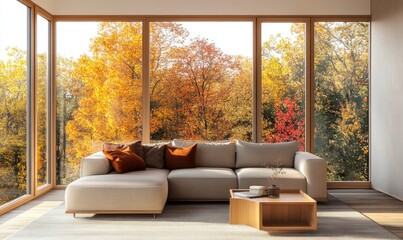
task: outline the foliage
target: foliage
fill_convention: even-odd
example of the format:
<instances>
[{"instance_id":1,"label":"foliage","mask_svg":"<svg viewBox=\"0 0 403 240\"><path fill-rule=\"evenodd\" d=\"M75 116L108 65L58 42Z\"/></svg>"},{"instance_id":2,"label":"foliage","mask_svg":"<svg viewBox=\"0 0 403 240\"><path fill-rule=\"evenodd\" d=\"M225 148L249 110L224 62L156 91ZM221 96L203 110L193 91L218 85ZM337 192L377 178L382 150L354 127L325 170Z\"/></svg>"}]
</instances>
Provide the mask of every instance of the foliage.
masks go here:
<instances>
[{"instance_id":1,"label":"foliage","mask_svg":"<svg viewBox=\"0 0 403 240\"><path fill-rule=\"evenodd\" d=\"M329 180L344 180L353 181L368 180L368 85L369 81L368 74L368 37L369 33L368 23L331 23L322 22L315 24L315 152L329 161Z\"/></svg>"},{"instance_id":2,"label":"foliage","mask_svg":"<svg viewBox=\"0 0 403 240\"><path fill-rule=\"evenodd\" d=\"M1 195L0 200L1 204L20 196L25 193L26 185L26 171L27 155L26 151L27 115L27 56L25 51L10 47L7 51L7 60L0 60L0 86L2 86L0 90L0 173L0 192L6 192L8 195Z\"/></svg>"},{"instance_id":3,"label":"foliage","mask_svg":"<svg viewBox=\"0 0 403 240\"><path fill-rule=\"evenodd\" d=\"M305 134L304 118L305 72L305 29L304 24L295 23L290 30L292 37L284 37L279 34L271 36L268 40L263 43L262 50L262 115L262 122L263 128L262 137L262 141L270 142L291 141L298 141L300 150L304 150Z\"/></svg>"},{"instance_id":4,"label":"foliage","mask_svg":"<svg viewBox=\"0 0 403 240\"><path fill-rule=\"evenodd\" d=\"M282 101L275 103L275 110L274 127L266 132L266 135L263 137L269 142L277 142L294 141L298 141L300 150L304 150L305 140L304 134L305 126L304 116L304 112L300 110L298 104L297 106L296 101L289 98L286 98Z\"/></svg>"}]
</instances>

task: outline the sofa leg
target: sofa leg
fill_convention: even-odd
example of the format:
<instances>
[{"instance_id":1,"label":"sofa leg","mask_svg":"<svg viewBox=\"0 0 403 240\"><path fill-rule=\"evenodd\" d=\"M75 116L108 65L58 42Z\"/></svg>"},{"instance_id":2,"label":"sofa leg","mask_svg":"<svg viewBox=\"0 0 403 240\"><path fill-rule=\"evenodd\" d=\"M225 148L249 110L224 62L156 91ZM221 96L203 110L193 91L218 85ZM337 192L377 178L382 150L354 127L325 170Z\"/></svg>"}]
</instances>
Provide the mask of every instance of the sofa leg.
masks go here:
<instances>
[{"instance_id":1,"label":"sofa leg","mask_svg":"<svg viewBox=\"0 0 403 240\"><path fill-rule=\"evenodd\" d=\"M155 219L156 218L156 214L153 214L153 218Z\"/></svg>"},{"instance_id":2,"label":"sofa leg","mask_svg":"<svg viewBox=\"0 0 403 240\"><path fill-rule=\"evenodd\" d=\"M73 214L73 218L76 218L76 214L74 212Z\"/></svg>"}]
</instances>

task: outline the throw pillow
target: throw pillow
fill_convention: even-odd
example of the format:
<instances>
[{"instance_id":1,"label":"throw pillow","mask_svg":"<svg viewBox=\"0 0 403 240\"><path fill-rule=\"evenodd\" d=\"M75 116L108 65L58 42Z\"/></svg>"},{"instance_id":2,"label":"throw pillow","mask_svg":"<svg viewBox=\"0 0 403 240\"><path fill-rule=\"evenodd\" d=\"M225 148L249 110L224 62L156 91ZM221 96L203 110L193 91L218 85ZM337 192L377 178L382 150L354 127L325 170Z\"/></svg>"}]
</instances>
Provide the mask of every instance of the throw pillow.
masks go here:
<instances>
[{"instance_id":1,"label":"throw pillow","mask_svg":"<svg viewBox=\"0 0 403 240\"><path fill-rule=\"evenodd\" d=\"M139 139L138 141L126 143L113 143L107 142L103 143L103 150L109 151L114 150L120 149L121 150L126 148L130 148L131 151L135 153L140 157L143 159L144 159L141 141Z\"/></svg>"},{"instance_id":2,"label":"throw pillow","mask_svg":"<svg viewBox=\"0 0 403 240\"><path fill-rule=\"evenodd\" d=\"M146 166L146 167L163 169L164 167L164 162L165 148L166 144L148 144L146 145L142 145L142 149L144 156L143 160L144 159Z\"/></svg>"},{"instance_id":3,"label":"throw pillow","mask_svg":"<svg viewBox=\"0 0 403 240\"><path fill-rule=\"evenodd\" d=\"M298 142L292 142L270 143L250 143L239 140L237 140L236 147L237 155L236 164L236 168L251 167L261 167L265 164L274 161L278 161L281 163L281 167L293 167L295 155L298 150Z\"/></svg>"},{"instance_id":4,"label":"throw pillow","mask_svg":"<svg viewBox=\"0 0 403 240\"><path fill-rule=\"evenodd\" d=\"M145 170L145 163L143 159L138 156L128 148L126 148L122 150L120 149L108 151L107 150L103 150L104 155L107 157L115 171L119 173L124 173L128 172L133 171Z\"/></svg>"},{"instance_id":5,"label":"throw pillow","mask_svg":"<svg viewBox=\"0 0 403 240\"><path fill-rule=\"evenodd\" d=\"M124 148L128 147L131 151L135 153L140 157L143 159L144 159L144 155L142 147L142 141L138 140L139 141L131 142L124 144L123 148Z\"/></svg>"},{"instance_id":6,"label":"throw pillow","mask_svg":"<svg viewBox=\"0 0 403 240\"><path fill-rule=\"evenodd\" d=\"M194 168L195 166L197 144L187 147L183 148L179 148L170 146L166 146L165 157L165 164L166 168L170 170L186 168Z\"/></svg>"}]
</instances>

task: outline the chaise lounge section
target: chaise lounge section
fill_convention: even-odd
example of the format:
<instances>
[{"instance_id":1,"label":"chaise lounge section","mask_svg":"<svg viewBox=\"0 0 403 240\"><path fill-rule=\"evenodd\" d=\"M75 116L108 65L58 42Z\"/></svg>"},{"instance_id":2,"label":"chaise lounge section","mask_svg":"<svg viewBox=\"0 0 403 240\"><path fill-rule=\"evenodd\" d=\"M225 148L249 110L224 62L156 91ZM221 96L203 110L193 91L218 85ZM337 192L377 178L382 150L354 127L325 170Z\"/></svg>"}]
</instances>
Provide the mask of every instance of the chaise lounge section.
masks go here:
<instances>
[{"instance_id":1,"label":"chaise lounge section","mask_svg":"<svg viewBox=\"0 0 403 240\"><path fill-rule=\"evenodd\" d=\"M111 171L108 160L101 151L97 153L83 159L81 163L80 179L77 180L68 185L65 195L65 209L66 213L103 213L107 214L112 213L133 213L156 214L162 213L168 194L168 184L167 180L169 171L165 169L161 169L149 168L144 171L136 171L120 174Z\"/></svg>"}]
</instances>

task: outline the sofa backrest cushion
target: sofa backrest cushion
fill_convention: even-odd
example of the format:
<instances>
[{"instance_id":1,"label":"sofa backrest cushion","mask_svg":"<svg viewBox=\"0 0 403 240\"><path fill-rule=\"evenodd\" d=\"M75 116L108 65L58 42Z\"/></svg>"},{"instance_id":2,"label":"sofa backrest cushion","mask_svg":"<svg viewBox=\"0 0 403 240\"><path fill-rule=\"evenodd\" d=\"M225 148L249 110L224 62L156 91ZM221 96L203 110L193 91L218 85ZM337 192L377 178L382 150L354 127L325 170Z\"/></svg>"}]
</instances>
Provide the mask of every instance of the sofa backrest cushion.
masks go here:
<instances>
[{"instance_id":1,"label":"sofa backrest cushion","mask_svg":"<svg viewBox=\"0 0 403 240\"><path fill-rule=\"evenodd\" d=\"M212 167L235 168L235 143L229 141L215 142L193 142L184 140L174 139L171 145L178 147L185 147L197 143L196 159L195 163L196 167Z\"/></svg>"},{"instance_id":2,"label":"sofa backrest cushion","mask_svg":"<svg viewBox=\"0 0 403 240\"><path fill-rule=\"evenodd\" d=\"M281 167L294 167L294 159L295 155L298 150L298 142L267 143L251 143L239 140L237 140L236 145L237 156L236 161L236 168L253 167L263 167L264 165L274 161L278 161L281 163Z\"/></svg>"},{"instance_id":3,"label":"sofa backrest cushion","mask_svg":"<svg viewBox=\"0 0 403 240\"><path fill-rule=\"evenodd\" d=\"M168 144L165 148L165 168L169 170L188 168L194 168L195 166L195 160L196 156L197 144L195 144L188 147L181 148L177 147L168 146Z\"/></svg>"}]
</instances>

